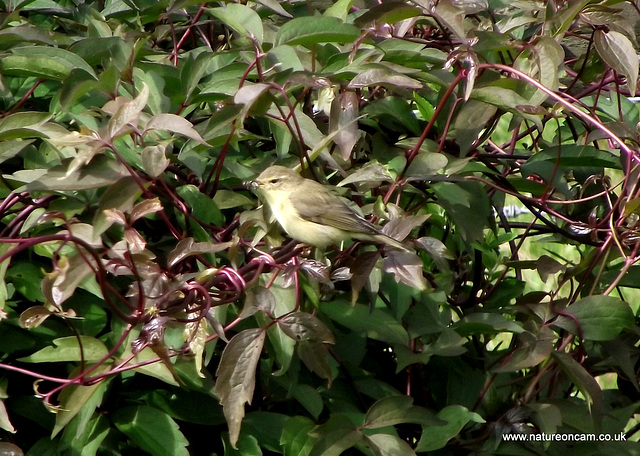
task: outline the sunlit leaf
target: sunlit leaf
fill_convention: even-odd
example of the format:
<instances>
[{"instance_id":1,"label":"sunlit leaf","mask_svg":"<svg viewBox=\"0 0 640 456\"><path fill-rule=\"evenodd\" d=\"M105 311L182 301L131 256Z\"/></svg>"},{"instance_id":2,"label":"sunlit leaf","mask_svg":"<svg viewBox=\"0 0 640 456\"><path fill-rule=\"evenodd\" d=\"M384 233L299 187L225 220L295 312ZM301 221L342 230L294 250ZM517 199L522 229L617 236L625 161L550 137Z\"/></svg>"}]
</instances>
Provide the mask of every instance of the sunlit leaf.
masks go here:
<instances>
[{"instance_id":1,"label":"sunlit leaf","mask_svg":"<svg viewBox=\"0 0 640 456\"><path fill-rule=\"evenodd\" d=\"M423 264L420 258L414 252L398 251L388 251L383 262L383 270L393 275L396 281L403 283L419 290L425 290L427 286L426 280L423 274Z\"/></svg>"},{"instance_id":2,"label":"sunlit leaf","mask_svg":"<svg viewBox=\"0 0 640 456\"><path fill-rule=\"evenodd\" d=\"M137 127L137 122L140 114L146 105L149 97L149 87L144 84L138 95L133 99L122 99L116 109L109 123L108 130L108 134L110 138L114 138L124 133L127 129L129 124L133 127Z\"/></svg>"},{"instance_id":3,"label":"sunlit leaf","mask_svg":"<svg viewBox=\"0 0 640 456\"><path fill-rule=\"evenodd\" d=\"M34 363L53 362L68 362L73 361L78 362L82 361L89 362L95 362L101 360L108 352L106 346L99 340L95 338L86 336L74 337L76 336L68 336L59 338L53 340L53 346L46 347L26 357L21 358L21 361Z\"/></svg>"},{"instance_id":4,"label":"sunlit leaf","mask_svg":"<svg viewBox=\"0 0 640 456\"><path fill-rule=\"evenodd\" d=\"M354 147L360 136L360 134L357 123L355 122L358 117L359 109L359 100L357 95L351 91L346 91L335 97L331 105L331 109L329 121L329 128L330 132L335 132L333 140L340 149L343 160L347 160L351 154Z\"/></svg>"},{"instance_id":5,"label":"sunlit leaf","mask_svg":"<svg viewBox=\"0 0 640 456\"><path fill-rule=\"evenodd\" d=\"M147 123L143 132L143 134L148 131L156 129L169 131L173 133L177 133L187 137L204 145L208 145L202 138L198 132L193 128L193 124L184 118L173 114L166 113L162 114L158 114L152 117Z\"/></svg>"},{"instance_id":6,"label":"sunlit leaf","mask_svg":"<svg viewBox=\"0 0 640 456\"><path fill-rule=\"evenodd\" d=\"M299 44L307 46L313 44L328 42L344 42L348 43L353 41L359 37L360 33L359 29L352 25L344 23L340 20L334 17L299 17L288 21L279 29L275 41L274 45L291 44L289 45Z\"/></svg>"},{"instance_id":7,"label":"sunlit leaf","mask_svg":"<svg viewBox=\"0 0 640 456\"><path fill-rule=\"evenodd\" d=\"M639 64L638 55L632 43L626 36L619 32L611 30L606 32L602 29L595 30L594 40L597 51L604 61L613 69L626 77L627 83L631 96L635 96L639 70Z\"/></svg>"},{"instance_id":8,"label":"sunlit leaf","mask_svg":"<svg viewBox=\"0 0 640 456\"><path fill-rule=\"evenodd\" d=\"M234 3L227 3L222 7L208 9L211 14L219 19L241 36L249 37L256 40L260 44L262 43L264 34L262 21L258 13L244 4Z\"/></svg>"},{"instance_id":9,"label":"sunlit leaf","mask_svg":"<svg viewBox=\"0 0 640 456\"><path fill-rule=\"evenodd\" d=\"M56 424L52 431L52 438L56 436L71 420L79 414L82 409L87 408L92 413L101 403L108 382L98 382L92 385L71 385L63 390L60 396L59 400L61 408L56 414ZM107 369L101 367L94 371L97 374L101 373Z\"/></svg>"},{"instance_id":10,"label":"sunlit leaf","mask_svg":"<svg viewBox=\"0 0 640 456\"><path fill-rule=\"evenodd\" d=\"M244 416L244 405L251 402L256 381L255 376L257 365L262 350L266 335L266 331L261 328L245 329L233 337L225 347L216 372L217 378L214 392L219 397L228 424L231 444L235 447L239 437L241 423Z\"/></svg>"}]
</instances>

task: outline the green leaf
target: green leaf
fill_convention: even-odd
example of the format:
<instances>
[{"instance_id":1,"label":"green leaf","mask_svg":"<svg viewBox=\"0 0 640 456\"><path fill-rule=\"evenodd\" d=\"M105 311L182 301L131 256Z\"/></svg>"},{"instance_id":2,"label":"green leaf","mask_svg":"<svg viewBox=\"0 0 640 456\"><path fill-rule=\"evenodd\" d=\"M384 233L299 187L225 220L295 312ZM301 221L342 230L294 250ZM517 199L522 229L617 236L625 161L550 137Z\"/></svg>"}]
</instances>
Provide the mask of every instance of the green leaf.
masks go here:
<instances>
[{"instance_id":1,"label":"green leaf","mask_svg":"<svg viewBox=\"0 0 640 456\"><path fill-rule=\"evenodd\" d=\"M3 397L0 397L0 428L6 431L11 433L15 433L16 431L9 418L6 407L3 400L4 396L3 393ZM0 453L1 455L4 449L0 446ZM16 453L14 454L18 455L21 453ZM10 456L14 453L9 453Z\"/></svg>"},{"instance_id":2,"label":"green leaf","mask_svg":"<svg viewBox=\"0 0 640 456\"><path fill-rule=\"evenodd\" d=\"M324 405L322 397L317 389L305 384L299 384L290 389L290 392L295 399L317 420L319 416L323 411Z\"/></svg>"},{"instance_id":3,"label":"green leaf","mask_svg":"<svg viewBox=\"0 0 640 456\"><path fill-rule=\"evenodd\" d=\"M567 353L557 351L553 351L552 356L568 377L578 388L588 401L590 408L592 412L592 416L596 421L600 418L603 411L603 392L600 386L594 377L580 364Z\"/></svg>"},{"instance_id":4,"label":"green leaf","mask_svg":"<svg viewBox=\"0 0 640 456\"><path fill-rule=\"evenodd\" d=\"M222 210L244 206L254 207L255 201L242 194L235 191L227 190L223 189L219 189L216 193L213 198L214 202L220 210Z\"/></svg>"},{"instance_id":5,"label":"green leaf","mask_svg":"<svg viewBox=\"0 0 640 456\"><path fill-rule=\"evenodd\" d=\"M363 435L345 415L332 415L327 422L313 429L310 434L318 439L309 456L339 456L344 451L358 443L363 439Z\"/></svg>"},{"instance_id":6,"label":"green leaf","mask_svg":"<svg viewBox=\"0 0 640 456\"><path fill-rule=\"evenodd\" d=\"M112 414L113 421L117 428L134 442L138 447L154 456L165 456L169 454L177 456L190 456L187 449L188 441L180 431L178 425L165 413L157 409L143 405L138 406L131 406L118 409Z\"/></svg>"},{"instance_id":7,"label":"green leaf","mask_svg":"<svg viewBox=\"0 0 640 456\"><path fill-rule=\"evenodd\" d=\"M464 426L469 422L484 423L484 421L477 413L469 411L466 407L458 405L444 407L436 416L447 423L443 425L423 427L423 431L422 436L416 448L416 452L434 451L445 447L448 441L457 436Z\"/></svg>"},{"instance_id":8,"label":"green leaf","mask_svg":"<svg viewBox=\"0 0 640 456\"><path fill-rule=\"evenodd\" d=\"M256 438L259 443L261 448L276 452L280 452L280 436L282 435L285 423L289 416L279 413L261 411L255 411L247 414L243 421L243 432Z\"/></svg>"},{"instance_id":9,"label":"green leaf","mask_svg":"<svg viewBox=\"0 0 640 456\"><path fill-rule=\"evenodd\" d=\"M57 80L62 80L68 76L73 69L80 68L95 77L93 69L83 60L75 54L60 48L37 46L31 46L27 47L17 48L12 49L12 55L4 55L0 60L0 73L7 76L27 76Z\"/></svg>"},{"instance_id":10,"label":"green leaf","mask_svg":"<svg viewBox=\"0 0 640 456\"><path fill-rule=\"evenodd\" d=\"M254 0L258 3L272 10L283 17L292 18L293 16L284 9L277 0Z\"/></svg>"},{"instance_id":11,"label":"green leaf","mask_svg":"<svg viewBox=\"0 0 640 456\"><path fill-rule=\"evenodd\" d=\"M398 131L409 132L416 136L421 135L421 127L410 105L403 99L399 97L388 96L374 101L362 109L362 113L378 119L381 123L389 128L397 129Z\"/></svg>"},{"instance_id":12,"label":"green leaf","mask_svg":"<svg viewBox=\"0 0 640 456\"><path fill-rule=\"evenodd\" d=\"M398 22L421 15L423 11L419 8L400 1L388 1L371 7L367 10L353 22L357 27L365 28L372 23L381 24L388 24L392 25Z\"/></svg>"},{"instance_id":13,"label":"green leaf","mask_svg":"<svg viewBox=\"0 0 640 456\"><path fill-rule=\"evenodd\" d=\"M520 323L508 319L500 314L482 312L480 313L474 313L466 316L457 322L453 326L457 333L463 336L467 336L475 334L481 334L505 332L522 333L524 330Z\"/></svg>"},{"instance_id":14,"label":"green leaf","mask_svg":"<svg viewBox=\"0 0 640 456\"><path fill-rule=\"evenodd\" d=\"M223 226L225 218L213 200L203 193L194 185L189 184L177 188L177 193L191 209L191 212L194 218L204 223L211 223L217 226Z\"/></svg>"},{"instance_id":15,"label":"green leaf","mask_svg":"<svg viewBox=\"0 0 640 456\"><path fill-rule=\"evenodd\" d=\"M241 36L248 37L255 39L258 44L262 44L264 31L262 20L257 12L245 5L237 3L226 3L224 7L212 8L208 10L211 14L219 19Z\"/></svg>"},{"instance_id":16,"label":"green leaf","mask_svg":"<svg viewBox=\"0 0 640 456\"><path fill-rule=\"evenodd\" d=\"M234 104L243 105L239 116L242 120L247 116L254 105L258 105L259 100L271 87L267 84L258 83L254 84L246 84L239 89L237 91L234 96Z\"/></svg>"},{"instance_id":17,"label":"green leaf","mask_svg":"<svg viewBox=\"0 0 640 456\"><path fill-rule=\"evenodd\" d=\"M597 51L604 61L615 71L625 76L631 96L635 96L639 70L639 62L637 53L632 43L626 36L619 32L611 30L606 32L602 29L597 29L594 34L594 40Z\"/></svg>"},{"instance_id":18,"label":"green leaf","mask_svg":"<svg viewBox=\"0 0 640 456\"><path fill-rule=\"evenodd\" d=\"M280 442L283 447L284 452L284 456L309 456L313 446L317 438L310 435L310 431L315 427L315 423L311 420L303 416L293 416L285 421L282 434L280 438Z\"/></svg>"},{"instance_id":19,"label":"green leaf","mask_svg":"<svg viewBox=\"0 0 640 456\"><path fill-rule=\"evenodd\" d=\"M549 356L553 350L553 345L557 335L547 326L541 326L531 330L523 332L518 335L517 343L517 347L512 353L507 362L502 364L495 369L496 372L514 372L519 370L533 367L545 361Z\"/></svg>"},{"instance_id":20,"label":"green leaf","mask_svg":"<svg viewBox=\"0 0 640 456\"><path fill-rule=\"evenodd\" d=\"M413 405L413 399L408 396L393 396L378 400L368 411L365 417L362 427L369 429L374 429L397 425L403 423L413 423L425 425L433 425L444 424L439 420L427 409Z\"/></svg>"},{"instance_id":21,"label":"green leaf","mask_svg":"<svg viewBox=\"0 0 640 456\"><path fill-rule=\"evenodd\" d=\"M466 242L481 241L484 237L484 228L488 225L488 221L490 214L490 204L485 190L476 182L460 182L456 183L444 182L439 182L433 185L433 189L438 199L438 203L445 209L446 215L452 219L459 230L462 238Z\"/></svg>"},{"instance_id":22,"label":"green leaf","mask_svg":"<svg viewBox=\"0 0 640 456\"><path fill-rule=\"evenodd\" d=\"M456 134L456 139L463 153L467 153L470 149L471 145L477 140L479 135L486 127L490 119L494 116L498 109L496 106L480 101L472 99L465 103L455 119L454 126Z\"/></svg>"},{"instance_id":23,"label":"green leaf","mask_svg":"<svg viewBox=\"0 0 640 456\"><path fill-rule=\"evenodd\" d=\"M66 108L70 107L73 103L92 90L98 87L98 81L95 76L80 68L73 68L69 75L64 81L60 91L60 105Z\"/></svg>"},{"instance_id":24,"label":"green leaf","mask_svg":"<svg viewBox=\"0 0 640 456\"><path fill-rule=\"evenodd\" d=\"M284 44L308 46L314 44L330 42L345 43L350 43L356 40L360 35L360 30L356 27L352 25L343 23L340 19L333 17L298 17L284 23L278 31L275 39L274 46L278 46Z\"/></svg>"},{"instance_id":25,"label":"green leaf","mask_svg":"<svg viewBox=\"0 0 640 456\"><path fill-rule=\"evenodd\" d=\"M230 442L228 433L226 431L222 436L224 447L224 456L262 456L262 452L257 439L253 435L241 434L235 448Z\"/></svg>"},{"instance_id":26,"label":"green leaf","mask_svg":"<svg viewBox=\"0 0 640 456\"><path fill-rule=\"evenodd\" d=\"M497 107L508 111L534 123L540 128L542 127L540 116L527 113L520 108L523 106L528 106L529 100L519 93L509 88L496 85L480 87L474 88L470 96L473 99L496 106Z\"/></svg>"},{"instance_id":27,"label":"green leaf","mask_svg":"<svg viewBox=\"0 0 640 456\"><path fill-rule=\"evenodd\" d=\"M69 336L53 339L53 346L46 347L26 357L20 358L20 361L37 363L44 362L78 362L82 361L89 362L97 362L104 358L108 351L105 345L99 340L95 338L87 336Z\"/></svg>"},{"instance_id":28,"label":"green leaf","mask_svg":"<svg viewBox=\"0 0 640 456\"><path fill-rule=\"evenodd\" d=\"M402 324L391 316L386 309L375 309L371 312L367 305L357 304L352 306L346 302L340 301L335 301L322 304L321 311L340 324L349 328L354 331L359 331L366 332L368 337L392 344L407 345L409 342L409 336Z\"/></svg>"},{"instance_id":29,"label":"green leaf","mask_svg":"<svg viewBox=\"0 0 640 456\"><path fill-rule=\"evenodd\" d=\"M214 392L220 399L228 425L231 443L234 449L239 437L241 424L244 414L244 403L251 403L255 386L255 376L257 364L265 341L266 331L262 328L253 328L244 330L233 337L224 349L216 372L217 378Z\"/></svg>"},{"instance_id":30,"label":"green leaf","mask_svg":"<svg viewBox=\"0 0 640 456\"><path fill-rule=\"evenodd\" d=\"M578 300L563 311L574 316L580 326L580 332L585 340L605 341L612 340L624 330L633 327L635 321L634 314L628 303L612 296L594 295ZM573 319L561 315L556 319L555 324L575 334L579 334Z\"/></svg>"},{"instance_id":31,"label":"green leaf","mask_svg":"<svg viewBox=\"0 0 640 456\"><path fill-rule=\"evenodd\" d=\"M55 426L52 431L51 438L53 438L75 417L83 410L85 411L84 427L95 409L101 404L103 396L106 391L107 381L102 381L89 386L79 385L71 385L64 389L60 395L59 401L60 407L56 414L56 421ZM98 371L93 371L93 374L101 373L107 369L100 368Z\"/></svg>"},{"instance_id":32,"label":"green leaf","mask_svg":"<svg viewBox=\"0 0 640 456\"><path fill-rule=\"evenodd\" d=\"M28 146L33 143L34 139L30 140L17 139L15 140L5 140L0 143L0 163L1 163L14 157L17 155ZM0 135L2 131L2 127L0 125Z\"/></svg>"},{"instance_id":33,"label":"green leaf","mask_svg":"<svg viewBox=\"0 0 640 456\"><path fill-rule=\"evenodd\" d=\"M7 257L0 265L0 315L1 315L5 307L7 299L9 296L6 279L6 275L8 267L11 261L11 257ZM10 243L0 244L0 255L3 255L10 251L13 247Z\"/></svg>"},{"instance_id":34,"label":"green leaf","mask_svg":"<svg viewBox=\"0 0 640 456\"><path fill-rule=\"evenodd\" d=\"M116 182L122 178L129 175L127 168L120 162L99 154L87 165L69 173L69 166L73 163L69 162L47 169L21 170L6 178L27 184L18 189L18 191L56 190L61 191L70 190L74 191L98 188L107 186Z\"/></svg>"}]
</instances>

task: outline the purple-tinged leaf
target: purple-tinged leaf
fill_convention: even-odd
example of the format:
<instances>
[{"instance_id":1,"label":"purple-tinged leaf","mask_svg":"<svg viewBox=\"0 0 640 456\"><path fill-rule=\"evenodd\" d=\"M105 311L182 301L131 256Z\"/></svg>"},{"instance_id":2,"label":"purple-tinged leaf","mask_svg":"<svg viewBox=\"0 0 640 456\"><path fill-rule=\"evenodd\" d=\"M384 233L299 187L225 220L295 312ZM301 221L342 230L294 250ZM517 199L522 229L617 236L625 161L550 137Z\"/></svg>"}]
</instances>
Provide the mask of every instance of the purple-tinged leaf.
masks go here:
<instances>
[{"instance_id":1,"label":"purple-tinged leaf","mask_svg":"<svg viewBox=\"0 0 640 456\"><path fill-rule=\"evenodd\" d=\"M252 328L244 330L233 337L223 351L216 374L217 378L214 393L218 396L223 407L223 411L228 424L231 444L235 448L239 437L242 420L244 416L244 403L251 403L255 386L255 376L258 361L261 355L266 335L266 331L262 328Z\"/></svg>"},{"instance_id":2,"label":"purple-tinged leaf","mask_svg":"<svg viewBox=\"0 0 640 456\"><path fill-rule=\"evenodd\" d=\"M164 130L180 134L201 144L208 145L200 135L193 127L193 124L184 118L174 114L162 113L152 117L147 123L143 134L151 130Z\"/></svg>"},{"instance_id":3,"label":"purple-tinged leaf","mask_svg":"<svg viewBox=\"0 0 640 456\"><path fill-rule=\"evenodd\" d=\"M427 252L435 262L437 267L442 271L449 271L449 266L447 260L452 260L453 258L452 254L448 251L447 247L439 240L435 238L426 236L417 239L413 241L417 246Z\"/></svg>"},{"instance_id":4,"label":"purple-tinged leaf","mask_svg":"<svg viewBox=\"0 0 640 456\"><path fill-rule=\"evenodd\" d=\"M353 172L338 184L338 186L344 186L353 183L366 184L369 186L379 186L381 182L388 182L392 181L392 177L386 167L375 161L371 161L359 169Z\"/></svg>"},{"instance_id":5,"label":"purple-tinged leaf","mask_svg":"<svg viewBox=\"0 0 640 456\"><path fill-rule=\"evenodd\" d=\"M380 252L377 250L372 252L364 252L359 255L350 267L350 271L352 275L351 279L352 295L352 305L356 302L360 292L370 280L371 274L380 256Z\"/></svg>"},{"instance_id":6,"label":"purple-tinged leaf","mask_svg":"<svg viewBox=\"0 0 640 456\"><path fill-rule=\"evenodd\" d=\"M193 238L185 238L179 242L167 257L167 261L169 268L174 266L188 256L209 253L216 253L224 250L232 246L233 242L231 241L219 243L205 242L195 242Z\"/></svg>"},{"instance_id":7,"label":"purple-tinged leaf","mask_svg":"<svg viewBox=\"0 0 640 456\"><path fill-rule=\"evenodd\" d=\"M430 214L424 214L422 215L407 215L401 216L390 221L382 228L382 232L391 238L402 241L410 234L413 229L423 224L430 216Z\"/></svg>"},{"instance_id":8,"label":"purple-tinged leaf","mask_svg":"<svg viewBox=\"0 0 640 456\"><path fill-rule=\"evenodd\" d=\"M34 306L27 309L21 313L19 319L19 323L21 327L27 329L31 329L40 326L49 316L53 315L53 312L43 306Z\"/></svg>"},{"instance_id":9,"label":"purple-tinged leaf","mask_svg":"<svg viewBox=\"0 0 640 456\"><path fill-rule=\"evenodd\" d=\"M305 312L294 312L286 315L278 320L278 324L285 334L297 341L303 341L334 344L336 341L332 333L320 319L313 315Z\"/></svg>"},{"instance_id":10,"label":"purple-tinged leaf","mask_svg":"<svg viewBox=\"0 0 640 456\"><path fill-rule=\"evenodd\" d=\"M329 363L329 353L327 348L323 343L317 342L311 342L303 340L298 345L297 350L300 358L308 369L320 377L326 379L328 382L328 386L330 387L333 379L333 375L331 371L331 367Z\"/></svg>"},{"instance_id":11,"label":"purple-tinged leaf","mask_svg":"<svg viewBox=\"0 0 640 456\"><path fill-rule=\"evenodd\" d=\"M144 148L141 155L143 168L148 175L155 178L161 175L171 162L166 156L166 147L161 145L157 145L155 146L149 146Z\"/></svg>"},{"instance_id":12,"label":"purple-tinged leaf","mask_svg":"<svg viewBox=\"0 0 640 456\"><path fill-rule=\"evenodd\" d=\"M393 88L398 88L412 90L422 90L423 84L419 81L401 73L396 72L388 68L380 66L363 71L354 77L350 82L348 87L353 89L374 86L381 86Z\"/></svg>"},{"instance_id":13,"label":"purple-tinged leaf","mask_svg":"<svg viewBox=\"0 0 640 456\"><path fill-rule=\"evenodd\" d=\"M133 223L139 219L148 215L161 211L163 208L159 198L155 197L156 198L147 199L135 205L132 210L130 216L130 222Z\"/></svg>"},{"instance_id":14,"label":"purple-tinged leaf","mask_svg":"<svg viewBox=\"0 0 640 456\"><path fill-rule=\"evenodd\" d=\"M611 30L606 32L602 29L597 29L594 34L594 41L598 53L608 66L620 74L624 75L627 81L627 85L632 97L635 96L638 79L639 69L639 61L637 53L632 43L626 36L619 32Z\"/></svg>"},{"instance_id":15,"label":"purple-tinged leaf","mask_svg":"<svg viewBox=\"0 0 640 456\"><path fill-rule=\"evenodd\" d=\"M426 279L423 275L423 264L420 258L413 252L394 250L390 250L384 259L383 264L383 270L394 275L396 282L401 282L414 288L421 290L427 289Z\"/></svg>"},{"instance_id":16,"label":"purple-tinged leaf","mask_svg":"<svg viewBox=\"0 0 640 456\"><path fill-rule=\"evenodd\" d=\"M137 124L140 114L146 105L149 97L149 87L145 84L138 95L133 99L121 99L119 104L110 121L107 130L108 138L112 139L122 134L127 132L131 125L137 129ZM103 108L107 111L107 105ZM115 103L116 100L108 103Z\"/></svg>"},{"instance_id":17,"label":"purple-tinged leaf","mask_svg":"<svg viewBox=\"0 0 640 456\"><path fill-rule=\"evenodd\" d=\"M464 18L465 14L464 10L455 5L452 0L440 0L432 11L433 15L452 32L457 40L463 40L467 37L464 28Z\"/></svg>"},{"instance_id":18,"label":"purple-tinged leaf","mask_svg":"<svg viewBox=\"0 0 640 456\"><path fill-rule=\"evenodd\" d=\"M353 148L360 137L360 132L356 121L359 113L359 99L356 93L352 91L345 91L334 98L331 104L329 123L329 133L335 133L333 140L340 150L342 159L347 161L351 155Z\"/></svg>"}]
</instances>

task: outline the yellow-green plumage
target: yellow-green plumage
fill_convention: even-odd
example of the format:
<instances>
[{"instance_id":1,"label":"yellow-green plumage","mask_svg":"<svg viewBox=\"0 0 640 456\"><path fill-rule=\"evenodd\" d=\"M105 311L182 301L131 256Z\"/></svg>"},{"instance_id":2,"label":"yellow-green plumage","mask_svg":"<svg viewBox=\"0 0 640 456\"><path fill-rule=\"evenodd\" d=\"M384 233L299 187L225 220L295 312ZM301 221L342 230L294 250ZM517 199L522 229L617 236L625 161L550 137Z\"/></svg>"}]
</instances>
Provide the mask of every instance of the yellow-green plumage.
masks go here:
<instances>
[{"instance_id":1,"label":"yellow-green plumage","mask_svg":"<svg viewBox=\"0 0 640 456\"><path fill-rule=\"evenodd\" d=\"M324 247L331 244L336 244L352 238L365 241L383 243L403 250L407 250L401 243L381 233L377 227L361 217L343 203L341 199L324 186L315 181L304 178L289 168L275 165L266 169L254 181L254 188L269 208L278 222L291 238L318 247Z\"/></svg>"}]
</instances>

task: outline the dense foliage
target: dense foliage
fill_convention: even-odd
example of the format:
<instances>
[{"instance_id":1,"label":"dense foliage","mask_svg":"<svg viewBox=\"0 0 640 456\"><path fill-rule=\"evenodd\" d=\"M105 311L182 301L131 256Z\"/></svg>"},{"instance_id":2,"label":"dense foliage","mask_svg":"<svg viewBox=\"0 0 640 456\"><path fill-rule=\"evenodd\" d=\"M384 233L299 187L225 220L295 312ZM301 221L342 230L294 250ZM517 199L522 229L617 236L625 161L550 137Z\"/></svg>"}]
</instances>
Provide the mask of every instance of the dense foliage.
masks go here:
<instances>
[{"instance_id":1,"label":"dense foliage","mask_svg":"<svg viewBox=\"0 0 640 456\"><path fill-rule=\"evenodd\" d=\"M35 456L58 455L305 455L518 454L635 454L638 437L638 294L640 267L639 109L631 100L638 83L637 4L613 0L504 1L500 0L314 1L249 0L245 2L2 0L0 18L0 449ZM408 252L355 242L318 251L285 239L244 183L273 163L300 168L305 176L335 185L364 215L411 248ZM541 434L603 435L608 440L507 442L501 435ZM524 215L508 217L509 207Z\"/></svg>"}]
</instances>

